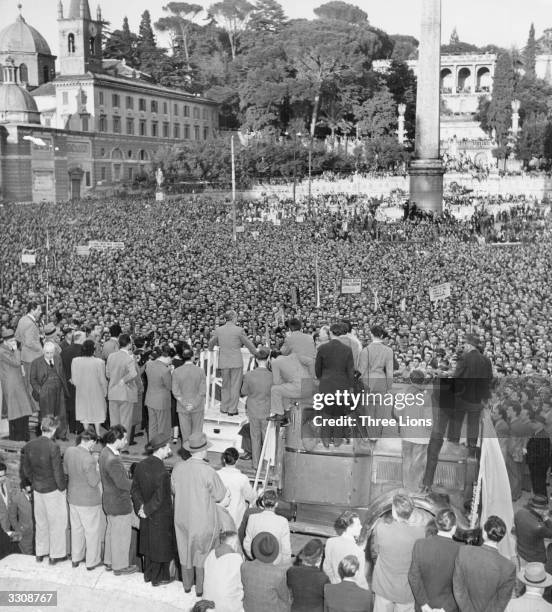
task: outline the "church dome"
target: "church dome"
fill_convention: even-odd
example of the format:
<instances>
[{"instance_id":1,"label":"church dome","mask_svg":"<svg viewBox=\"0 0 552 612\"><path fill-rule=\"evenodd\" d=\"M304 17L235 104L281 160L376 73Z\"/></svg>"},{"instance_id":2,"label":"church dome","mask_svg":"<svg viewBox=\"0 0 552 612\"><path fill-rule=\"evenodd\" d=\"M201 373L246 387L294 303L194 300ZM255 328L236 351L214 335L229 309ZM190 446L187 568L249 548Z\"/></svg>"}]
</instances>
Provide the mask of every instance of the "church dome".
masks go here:
<instances>
[{"instance_id":1,"label":"church dome","mask_svg":"<svg viewBox=\"0 0 552 612\"><path fill-rule=\"evenodd\" d=\"M15 83L10 83L6 84L0 84L0 114L8 112L13 113L39 113L37 105L32 95L25 89Z\"/></svg>"},{"instance_id":2,"label":"church dome","mask_svg":"<svg viewBox=\"0 0 552 612\"><path fill-rule=\"evenodd\" d=\"M51 55L50 47L42 35L34 28L27 24L22 15L19 15L15 22L0 31L0 53L18 53L23 52L34 53L38 53L46 55Z\"/></svg>"}]
</instances>

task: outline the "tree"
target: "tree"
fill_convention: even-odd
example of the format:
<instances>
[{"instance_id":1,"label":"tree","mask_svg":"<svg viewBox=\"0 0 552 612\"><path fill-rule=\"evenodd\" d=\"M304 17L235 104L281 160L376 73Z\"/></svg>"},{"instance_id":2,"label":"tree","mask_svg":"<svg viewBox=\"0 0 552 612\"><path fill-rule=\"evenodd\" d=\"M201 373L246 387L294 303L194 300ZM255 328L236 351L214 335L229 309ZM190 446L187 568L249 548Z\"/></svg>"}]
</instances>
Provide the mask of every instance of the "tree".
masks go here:
<instances>
[{"instance_id":1,"label":"tree","mask_svg":"<svg viewBox=\"0 0 552 612\"><path fill-rule=\"evenodd\" d=\"M544 147L546 131L549 124L545 114L531 114L526 120L524 124L519 138L517 144L517 156L524 161L527 166L533 158L539 159L544 157L545 151Z\"/></svg>"},{"instance_id":2,"label":"tree","mask_svg":"<svg viewBox=\"0 0 552 612\"><path fill-rule=\"evenodd\" d=\"M535 30L533 22L530 28L527 44L524 51L525 75L528 79L536 79L536 61L537 45L535 37Z\"/></svg>"},{"instance_id":3,"label":"tree","mask_svg":"<svg viewBox=\"0 0 552 612\"><path fill-rule=\"evenodd\" d=\"M123 22L122 29L113 31L106 41L103 52L103 57L121 60L125 59L126 64L134 68L138 68L137 53L137 46L138 38L136 34L130 31L128 19L125 15Z\"/></svg>"},{"instance_id":4,"label":"tree","mask_svg":"<svg viewBox=\"0 0 552 612\"><path fill-rule=\"evenodd\" d=\"M552 161L552 122L548 121L545 131L543 142L543 155L550 165Z\"/></svg>"},{"instance_id":5,"label":"tree","mask_svg":"<svg viewBox=\"0 0 552 612\"><path fill-rule=\"evenodd\" d=\"M357 6L338 0L332 0L324 4L313 10L314 14L321 19L343 21L352 24L368 24L368 15Z\"/></svg>"},{"instance_id":6,"label":"tree","mask_svg":"<svg viewBox=\"0 0 552 612\"><path fill-rule=\"evenodd\" d=\"M390 135L397 125L397 106L393 96L387 87L383 87L372 96L372 97L361 104L355 107L355 114L358 124L359 132L371 139L384 137Z\"/></svg>"},{"instance_id":7,"label":"tree","mask_svg":"<svg viewBox=\"0 0 552 612\"><path fill-rule=\"evenodd\" d=\"M248 20L254 6L246 0L223 0L211 5L208 11L208 15L214 23L221 25L227 35L230 46L232 59L235 60L238 51L239 39L246 26Z\"/></svg>"},{"instance_id":8,"label":"tree","mask_svg":"<svg viewBox=\"0 0 552 612\"><path fill-rule=\"evenodd\" d=\"M487 110L487 116L482 122L482 127L486 124L487 130L495 132L497 144L500 150L504 150L508 142L509 130L511 126L511 120L512 114L511 103L514 98L515 86L515 74L510 53L503 53L498 56L495 68L494 82L492 99Z\"/></svg>"},{"instance_id":9,"label":"tree","mask_svg":"<svg viewBox=\"0 0 552 612\"><path fill-rule=\"evenodd\" d=\"M406 104L405 119L405 128L409 139L413 140L415 136L416 118L416 108L417 80L413 70L409 68L407 63L393 60L388 71L384 76L384 83L393 96L397 106L402 103Z\"/></svg>"},{"instance_id":10,"label":"tree","mask_svg":"<svg viewBox=\"0 0 552 612\"><path fill-rule=\"evenodd\" d=\"M170 14L159 19L155 24L155 28L162 32L168 32L171 37L174 55L181 48L183 52L186 71L191 72L189 48L189 39L195 19L204 9L201 5L184 2L170 2L162 9Z\"/></svg>"},{"instance_id":11,"label":"tree","mask_svg":"<svg viewBox=\"0 0 552 612\"><path fill-rule=\"evenodd\" d=\"M417 58L418 54L419 41L415 37L408 35L391 35L390 38L393 43L393 49L391 59L401 62L405 62L408 60Z\"/></svg>"},{"instance_id":12,"label":"tree","mask_svg":"<svg viewBox=\"0 0 552 612\"><path fill-rule=\"evenodd\" d=\"M155 37L152 26L150 13L147 9L142 15L141 21L139 27L139 31L136 49L137 60L141 71L151 76L152 80L163 85L171 85L173 86L181 84L178 78L178 67L168 56L165 49L157 47Z\"/></svg>"},{"instance_id":13,"label":"tree","mask_svg":"<svg viewBox=\"0 0 552 612\"><path fill-rule=\"evenodd\" d=\"M252 32L257 33L263 32L276 33L282 30L286 23L287 19L283 7L275 0L257 0L251 13L248 25L248 29Z\"/></svg>"}]
</instances>

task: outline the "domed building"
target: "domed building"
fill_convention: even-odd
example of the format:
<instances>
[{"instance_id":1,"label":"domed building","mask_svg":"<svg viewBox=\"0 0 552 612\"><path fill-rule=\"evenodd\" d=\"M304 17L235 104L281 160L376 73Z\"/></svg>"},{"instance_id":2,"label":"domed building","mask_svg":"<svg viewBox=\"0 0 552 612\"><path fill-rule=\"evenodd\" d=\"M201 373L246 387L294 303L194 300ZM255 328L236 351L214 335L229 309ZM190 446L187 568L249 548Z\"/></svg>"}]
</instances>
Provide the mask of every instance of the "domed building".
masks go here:
<instances>
[{"instance_id":1,"label":"domed building","mask_svg":"<svg viewBox=\"0 0 552 612\"><path fill-rule=\"evenodd\" d=\"M32 89L55 78L55 63L56 57L52 54L48 43L38 31L27 23L20 12L14 23L7 26L0 31L0 66L5 65L7 58L12 58L17 69L19 82ZM4 75L0 69L0 82ZM18 6L21 12L21 5Z\"/></svg>"},{"instance_id":2,"label":"domed building","mask_svg":"<svg viewBox=\"0 0 552 612\"><path fill-rule=\"evenodd\" d=\"M12 122L40 124L40 114L33 96L23 87L17 84L17 76L18 68L16 68L13 58L8 57L3 68L3 81L0 85L0 123Z\"/></svg>"}]
</instances>

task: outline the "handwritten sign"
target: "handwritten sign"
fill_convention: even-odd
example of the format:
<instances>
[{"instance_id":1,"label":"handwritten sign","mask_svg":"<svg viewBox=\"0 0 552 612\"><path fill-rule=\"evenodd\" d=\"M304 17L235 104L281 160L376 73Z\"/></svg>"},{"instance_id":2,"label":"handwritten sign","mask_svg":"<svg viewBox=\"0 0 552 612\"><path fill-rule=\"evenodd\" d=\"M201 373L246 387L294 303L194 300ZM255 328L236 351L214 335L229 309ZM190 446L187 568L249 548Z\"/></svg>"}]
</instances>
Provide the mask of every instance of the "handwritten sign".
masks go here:
<instances>
[{"instance_id":1,"label":"handwritten sign","mask_svg":"<svg viewBox=\"0 0 552 612\"><path fill-rule=\"evenodd\" d=\"M341 283L341 294L360 294L362 289L362 282L360 278L342 278Z\"/></svg>"},{"instance_id":2,"label":"handwritten sign","mask_svg":"<svg viewBox=\"0 0 552 612\"><path fill-rule=\"evenodd\" d=\"M106 241L89 241L88 248L92 250L102 250L100 251L109 250L124 250L124 242Z\"/></svg>"},{"instance_id":3,"label":"handwritten sign","mask_svg":"<svg viewBox=\"0 0 552 612\"><path fill-rule=\"evenodd\" d=\"M241 226L236 226L236 233L243 233L245 232L245 228L242 224Z\"/></svg>"},{"instance_id":4,"label":"handwritten sign","mask_svg":"<svg viewBox=\"0 0 552 612\"><path fill-rule=\"evenodd\" d=\"M79 256L86 256L86 257L90 255L90 247L86 245L79 245L81 246L76 246L76 254Z\"/></svg>"},{"instance_id":5,"label":"handwritten sign","mask_svg":"<svg viewBox=\"0 0 552 612\"><path fill-rule=\"evenodd\" d=\"M449 282L434 286L429 288L430 301L434 302L437 301L446 299L450 297L451 293L451 284L452 283L447 283Z\"/></svg>"},{"instance_id":6,"label":"handwritten sign","mask_svg":"<svg viewBox=\"0 0 552 612\"><path fill-rule=\"evenodd\" d=\"M296 222L299 223L303 223L304 221L304 216L302 215L298 215L296 218Z\"/></svg>"},{"instance_id":7,"label":"handwritten sign","mask_svg":"<svg viewBox=\"0 0 552 612\"><path fill-rule=\"evenodd\" d=\"M23 251L21 257L21 262L22 264L35 265L36 263L36 253L27 251Z\"/></svg>"}]
</instances>

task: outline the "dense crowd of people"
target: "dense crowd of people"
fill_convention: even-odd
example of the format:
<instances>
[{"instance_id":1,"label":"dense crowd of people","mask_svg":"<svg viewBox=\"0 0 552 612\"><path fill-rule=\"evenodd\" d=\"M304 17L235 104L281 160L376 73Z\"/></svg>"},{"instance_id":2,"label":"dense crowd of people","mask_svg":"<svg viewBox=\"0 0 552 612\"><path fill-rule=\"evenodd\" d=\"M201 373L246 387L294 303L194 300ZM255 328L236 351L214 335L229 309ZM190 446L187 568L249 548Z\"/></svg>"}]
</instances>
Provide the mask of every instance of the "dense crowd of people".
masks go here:
<instances>
[{"instance_id":1,"label":"dense crowd of people","mask_svg":"<svg viewBox=\"0 0 552 612\"><path fill-rule=\"evenodd\" d=\"M373 391L375 367L385 393L396 380L426 389L455 372L471 350L499 382L490 401L514 500L519 498L527 465L533 494L528 516L515 517L522 582L529 586L525 598L541 596L550 579L543 539L552 535L552 523L545 512L552 429L550 314L550 211L548 205L510 202L500 208L490 199L464 220L449 211L439 216L418 215L411 207L395 218L386 218L378 198L335 195L300 202L237 202L234 240L231 205L205 197L155 204L148 201L96 202L1 208L2 242L0 381L12 439L28 441L28 416L39 411L39 432L24 448L22 482L16 498L24 516L34 498L34 537L15 514L1 532L24 552L54 563L67 559L64 530L71 523L71 561L76 568L83 560L90 571L103 565L117 576L137 572L136 553L141 553L144 579L157 587L179 576L186 591L213 601L214 610L321 610L325 612L373 610L522 610L520 599L509 602L515 583L515 567L494 550L508 530L500 517L490 516L483 527L483 547L469 547L454 541L455 515L449 508L438 514L431 528L420 517L408 495L395 496L390 528L377 525L369 548L356 515L344 514L337 521L338 538L307 543L293 567L288 522L276 513L276 494L266 490L259 499L237 467L238 452L230 448L223 456L224 467L217 472L204 461L209 443L202 431L206 373L195 364L200 351L218 346L222 380L221 411L235 415L240 394L247 396L253 467L257 466L267 419L286 425L290 399L313 394L303 381L318 379L322 393L358 384ZM149 455L128 475L120 457L146 422ZM409 447L413 466L426 451L429 463L435 431L427 431ZM179 425L184 449L170 476L163 464L170 454L175 425ZM320 432L323 447L338 447L351 435L343 427ZM78 443L62 456L55 440L79 431ZM243 377L242 345L254 355L258 367ZM450 282L450 295L438 303L431 301L429 289ZM342 293L343 279L359 279L361 293ZM36 265L21 263L22 250L36 250ZM488 395L465 401L469 421L470 407L489 400ZM104 242L102 250L90 249L76 249L94 240ZM139 545L133 544L133 529L139 526ZM93 455L102 436L99 460Z\"/></svg>"}]
</instances>

